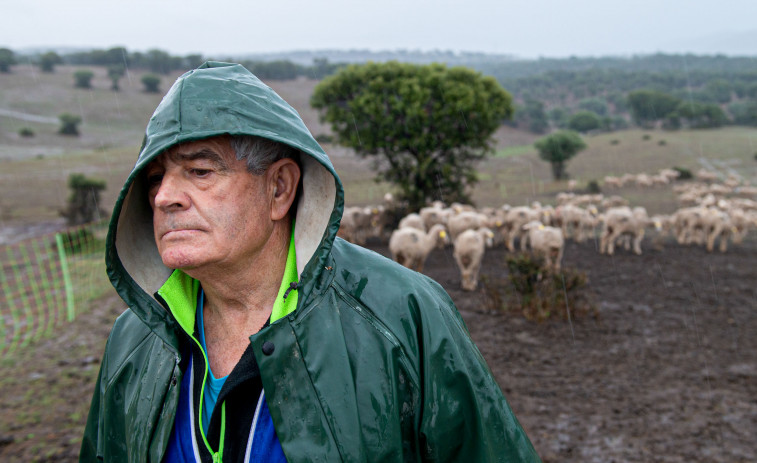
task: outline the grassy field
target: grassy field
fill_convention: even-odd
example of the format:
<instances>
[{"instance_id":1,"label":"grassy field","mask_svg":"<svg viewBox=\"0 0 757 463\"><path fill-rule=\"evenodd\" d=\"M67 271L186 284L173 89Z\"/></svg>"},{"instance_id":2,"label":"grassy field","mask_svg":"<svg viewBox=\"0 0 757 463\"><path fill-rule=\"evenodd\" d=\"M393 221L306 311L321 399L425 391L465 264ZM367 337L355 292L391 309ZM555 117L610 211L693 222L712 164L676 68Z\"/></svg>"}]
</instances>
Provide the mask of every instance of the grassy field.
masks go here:
<instances>
[{"instance_id":1,"label":"grassy field","mask_svg":"<svg viewBox=\"0 0 757 463\"><path fill-rule=\"evenodd\" d=\"M113 93L104 68L94 68L93 90L73 89L75 66L58 66L54 74L42 74L34 66L14 66L12 74L0 74L0 224L56 219L69 193L65 182L71 173L78 172L106 180L108 187L103 196L103 209L109 211L136 157L146 123L163 95L143 93L140 72L131 72L121 79L121 91ZM568 163L568 171L582 188L590 180L601 180L606 175L647 172L653 173L664 167L681 166L695 171L701 167L713 168L722 174L735 171L754 183L757 178L757 132L753 128L731 127L715 130L685 131L674 132L629 130L586 137L588 148ZM496 154L480 164L480 181L472 195L478 205L524 204L536 200L550 204L555 193L566 188L565 182L553 182L548 164L539 160L532 143L537 136L503 126L495 135ZM327 144L325 148L345 184L347 204L368 204L380 201L389 186L375 183L370 161L357 158L351 150ZM316 81L300 80L268 83L297 109L308 127L316 135L329 132L308 102ZM671 192L658 189L649 191L625 190L621 192L634 203L648 206L651 212L663 212L676 206ZM68 112L82 116L81 137L57 135L57 115ZM35 137L25 138L17 133L24 126L35 131ZM166 91L177 75L163 76L162 90Z\"/></svg>"}]
</instances>

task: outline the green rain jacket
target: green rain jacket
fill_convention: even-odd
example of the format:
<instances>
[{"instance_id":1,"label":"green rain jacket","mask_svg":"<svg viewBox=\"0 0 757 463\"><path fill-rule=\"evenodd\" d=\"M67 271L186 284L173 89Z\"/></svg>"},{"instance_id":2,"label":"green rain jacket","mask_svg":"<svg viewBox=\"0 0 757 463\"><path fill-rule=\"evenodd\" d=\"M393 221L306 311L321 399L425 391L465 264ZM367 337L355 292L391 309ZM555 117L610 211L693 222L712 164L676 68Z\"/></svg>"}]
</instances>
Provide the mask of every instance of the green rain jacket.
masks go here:
<instances>
[{"instance_id":1,"label":"green rain jacket","mask_svg":"<svg viewBox=\"0 0 757 463\"><path fill-rule=\"evenodd\" d=\"M260 136L288 144L301 152L302 188L297 207L294 236L299 280L297 309L250 337L275 429L287 459L292 462L353 462L436 461L492 462L539 461L539 457L515 417L449 296L438 284L375 253L336 238L344 203L343 187L331 163L295 111L273 91L240 65L210 62L181 76L167 93L149 122L141 153L116 202L107 240L106 260L110 280L129 308L116 320L105 349L82 444L80 461L135 462L161 462L172 430L182 379L180 340L183 330L155 295L173 271L163 265L153 238L152 216L141 171L153 159L174 144L224 134L246 134ZM273 342L274 352L263 353L262 344Z\"/></svg>"}]
</instances>

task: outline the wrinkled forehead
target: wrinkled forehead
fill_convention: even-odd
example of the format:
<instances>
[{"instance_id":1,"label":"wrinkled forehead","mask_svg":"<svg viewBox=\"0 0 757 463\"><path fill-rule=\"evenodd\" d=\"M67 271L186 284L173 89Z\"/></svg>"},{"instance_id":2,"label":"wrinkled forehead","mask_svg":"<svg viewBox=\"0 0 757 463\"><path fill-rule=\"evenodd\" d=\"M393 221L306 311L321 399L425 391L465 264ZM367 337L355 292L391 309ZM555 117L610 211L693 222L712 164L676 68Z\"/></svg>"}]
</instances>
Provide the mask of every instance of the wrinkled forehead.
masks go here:
<instances>
[{"instance_id":1,"label":"wrinkled forehead","mask_svg":"<svg viewBox=\"0 0 757 463\"><path fill-rule=\"evenodd\" d=\"M236 154L230 143L230 137L224 135L210 138L181 143L173 146L164 151L148 164L148 169L152 166L161 166L168 162L174 162L189 161L199 159L209 160L222 166L228 166L236 160Z\"/></svg>"}]
</instances>

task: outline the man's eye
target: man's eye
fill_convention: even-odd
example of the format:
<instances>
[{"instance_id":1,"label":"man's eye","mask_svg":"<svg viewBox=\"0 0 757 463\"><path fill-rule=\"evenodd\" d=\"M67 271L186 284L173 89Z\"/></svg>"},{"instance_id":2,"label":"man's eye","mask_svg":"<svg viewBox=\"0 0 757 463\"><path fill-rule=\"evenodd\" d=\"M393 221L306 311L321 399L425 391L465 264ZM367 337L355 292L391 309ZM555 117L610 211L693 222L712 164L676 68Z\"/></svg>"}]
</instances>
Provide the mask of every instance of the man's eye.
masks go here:
<instances>
[{"instance_id":1,"label":"man's eye","mask_svg":"<svg viewBox=\"0 0 757 463\"><path fill-rule=\"evenodd\" d=\"M191 169L191 173L197 177L204 177L208 176L211 172L211 170L207 169L198 169L194 168L196 169Z\"/></svg>"},{"instance_id":2,"label":"man's eye","mask_svg":"<svg viewBox=\"0 0 757 463\"><path fill-rule=\"evenodd\" d=\"M147 181L149 189L150 188L160 185L161 182L163 177L163 174L151 174L147 176Z\"/></svg>"}]
</instances>

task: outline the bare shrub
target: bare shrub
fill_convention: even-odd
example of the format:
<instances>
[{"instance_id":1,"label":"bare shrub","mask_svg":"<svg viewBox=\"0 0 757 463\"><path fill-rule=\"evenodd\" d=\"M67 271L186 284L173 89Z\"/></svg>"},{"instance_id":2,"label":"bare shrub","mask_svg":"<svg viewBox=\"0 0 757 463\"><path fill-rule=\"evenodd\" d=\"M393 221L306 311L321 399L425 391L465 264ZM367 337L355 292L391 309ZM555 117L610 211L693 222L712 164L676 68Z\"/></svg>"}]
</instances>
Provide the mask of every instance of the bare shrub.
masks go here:
<instances>
[{"instance_id":1,"label":"bare shrub","mask_svg":"<svg viewBox=\"0 0 757 463\"><path fill-rule=\"evenodd\" d=\"M599 312L593 301L594 297L588 286L588 279L585 273L569 268L563 269L560 273L552 274L543 270L543 260L526 253L522 253L507 257L508 276L497 281L488 275L482 276L481 280L483 285L487 309L500 310L522 314L524 318L532 321L541 322L551 318L574 319L589 316L599 318Z\"/></svg>"}]
</instances>

